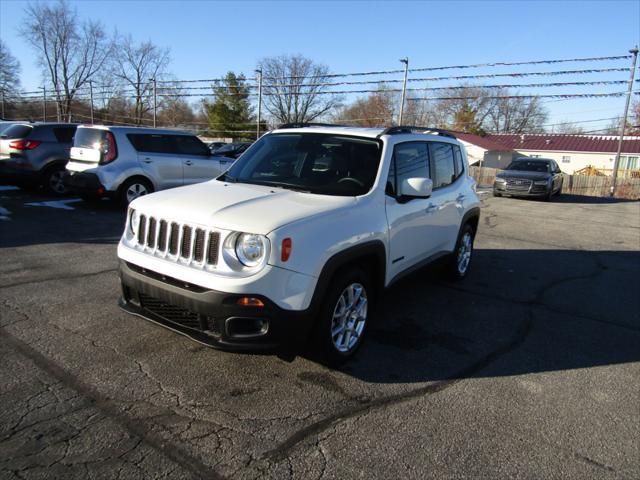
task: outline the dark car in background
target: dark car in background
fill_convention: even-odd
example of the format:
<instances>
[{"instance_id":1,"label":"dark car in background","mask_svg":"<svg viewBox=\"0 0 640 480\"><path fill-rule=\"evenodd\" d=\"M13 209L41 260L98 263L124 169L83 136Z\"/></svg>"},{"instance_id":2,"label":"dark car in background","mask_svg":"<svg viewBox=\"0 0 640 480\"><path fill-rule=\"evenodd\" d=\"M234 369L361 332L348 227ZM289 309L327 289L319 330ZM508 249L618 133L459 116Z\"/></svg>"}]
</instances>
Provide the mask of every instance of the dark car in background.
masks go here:
<instances>
[{"instance_id":1,"label":"dark car in background","mask_svg":"<svg viewBox=\"0 0 640 480\"><path fill-rule=\"evenodd\" d=\"M531 196L550 200L553 196L561 194L563 183L563 175L558 165L553 159L535 158L517 158L504 170L497 174L494 182L493 195L498 197L504 195L524 197Z\"/></svg>"},{"instance_id":2,"label":"dark car in background","mask_svg":"<svg viewBox=\"0 0 640 480\"><path fill-rule=\"evenodd\" d=\"M227 144L214 151L215 156L221 156L236 159L246 150L252 145L252 142L238 142L234 143Z\"/></svg>"},{"instance_id":3,"label":"dark car in background","mask_svg":"<svg viewBox=\"0 0 640 480\"><path fill-rule=\"evenodd\" d=\"M0 133L0 182L28 189L42 186L51 193L60 195L68 192L62 181L68 160L73 137L78 125L65 123L21 123L14 123Z\"/></svg>"},{"instance_id":4,"label":"dark car in background","mask_svg":"<svg viewBox=\"0 0 640 480\"><path fill-rule=\"evenodd\" d=\"M225 142L218 141L215 141L211 142L206 142L207 146L208 146L212 153L214 153L219 149L228 144Z\"/></svg>"}]
</instances>

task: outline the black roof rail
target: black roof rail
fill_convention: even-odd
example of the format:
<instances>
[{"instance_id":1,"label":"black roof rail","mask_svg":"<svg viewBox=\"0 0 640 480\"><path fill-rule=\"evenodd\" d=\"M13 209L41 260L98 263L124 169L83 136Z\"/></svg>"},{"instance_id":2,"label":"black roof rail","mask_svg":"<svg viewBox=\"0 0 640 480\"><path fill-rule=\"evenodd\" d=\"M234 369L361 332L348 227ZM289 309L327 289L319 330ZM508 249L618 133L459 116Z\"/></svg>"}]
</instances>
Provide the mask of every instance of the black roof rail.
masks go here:
<instances>
[{"instance_id":1,"label":"black roof rail","mask_svg":"<svg viewBox=\"0 0 640 480\"><path fill-rule=\"evenodd\" d=\"M276 129L296 128L313 127L346 127L346 125L335 124L321 123L293 122L295 123L286 123L279 125Z\"/></svg>"},{"instance_id":2,"label":"black roof rail","mask_svg":"<svg viewBox=\"0 0 640 480\"><path fill-rule=\"evenodd\" d=\"M383 135L406 134L411 133L418 133L433 132L438 134L442 136L453 138L457 138L451 131L444 129L432 127L410 126L395 126L387 128L381 132L378 136L379 137Z\"/></svg>"}]
</instances>

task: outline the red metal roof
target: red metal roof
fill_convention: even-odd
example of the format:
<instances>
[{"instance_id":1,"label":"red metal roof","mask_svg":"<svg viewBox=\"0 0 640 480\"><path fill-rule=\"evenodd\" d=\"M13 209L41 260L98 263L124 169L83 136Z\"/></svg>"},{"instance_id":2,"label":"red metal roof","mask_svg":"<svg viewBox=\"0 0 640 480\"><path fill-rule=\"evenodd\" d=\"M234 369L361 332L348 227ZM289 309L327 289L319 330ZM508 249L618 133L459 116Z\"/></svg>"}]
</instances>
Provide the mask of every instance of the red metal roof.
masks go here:
<instances>
[{"instance_id":1,"label":"red metal roof","mask_svg":"<svg viewBox=\"0 0 640 480\"><path fill-rule=\"evenodd\" d=\"M459 139L468 143L476 145L486 150L495 151L511 151L511 148L501 143L499 143L490 138L472 134L459 132L453 132L455 136Z\"/></svg>"},{"instance_id":2,"label":"red metal roof","mask_svg":"<svg viewBox=\"0 0 640 480\"><path fill-rule=\"evenodd\" d=\"M481 138L503 145L511 150L557 151L578 152L594 152L616 154L619 139L614 136L590 135L548 134L491 134ZM640 154L640 137L624 137L622 153L627 154Z\"/></svg>"}]
</instances>

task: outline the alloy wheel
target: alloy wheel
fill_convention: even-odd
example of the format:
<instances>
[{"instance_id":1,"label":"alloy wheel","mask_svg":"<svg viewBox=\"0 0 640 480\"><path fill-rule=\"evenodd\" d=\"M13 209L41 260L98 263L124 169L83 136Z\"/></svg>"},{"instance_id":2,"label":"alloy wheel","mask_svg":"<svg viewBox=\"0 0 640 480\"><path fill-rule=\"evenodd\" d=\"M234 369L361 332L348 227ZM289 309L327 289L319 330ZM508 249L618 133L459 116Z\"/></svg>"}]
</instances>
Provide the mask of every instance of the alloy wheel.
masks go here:
<instances>
[{"instance_id":1,"label":"alloy wheel","mask_svg":"<svg viewBox=\"0 0 640 480\"><path fill-rule=\"evenodd\" d=\"M367 318L368 301L366 291L363 285L359 283L352 283L346 287L340 295L334 309L331 324L331 336L333 345L340 353L348 353L356 347L360 340L366 324Z\"/></svg>"},{"instance_id":2,"label":"alloy wheel","mask_svg":"<svg viewBox=\"0 0 640 480\"><path fill-rule=\"evenodd\" d=\"M463 236L461 239L457 254L457 267L459 275L464 275L468 269L471 258L472 250L472 234L468 231L463 234Z\"/></svg>"}]
</instances>

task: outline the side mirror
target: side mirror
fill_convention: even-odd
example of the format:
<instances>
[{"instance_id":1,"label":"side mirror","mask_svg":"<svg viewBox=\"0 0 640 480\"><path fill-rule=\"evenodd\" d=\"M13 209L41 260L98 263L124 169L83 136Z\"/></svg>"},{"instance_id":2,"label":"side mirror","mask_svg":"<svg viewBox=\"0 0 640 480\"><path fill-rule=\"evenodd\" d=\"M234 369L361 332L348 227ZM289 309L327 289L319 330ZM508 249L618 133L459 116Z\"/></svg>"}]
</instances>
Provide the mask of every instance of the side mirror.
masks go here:
<instances>
[{"instance_id":1,"label":"side mirror","mask_svg":"<svg viewBox=\"0 0 640 480\"><path fill-rule=\"evenodd\" d=\"M403 180L400 186L399 191L400 197L404 197L409 199L414 198L427 198L431 196L433 187L432 180L428 178L414 177Z\"/></svg>"}]
</instances>

